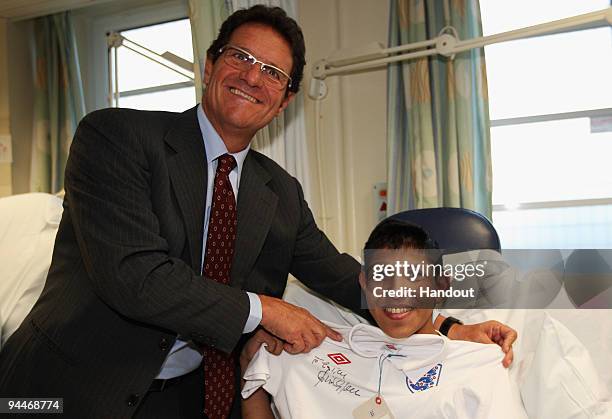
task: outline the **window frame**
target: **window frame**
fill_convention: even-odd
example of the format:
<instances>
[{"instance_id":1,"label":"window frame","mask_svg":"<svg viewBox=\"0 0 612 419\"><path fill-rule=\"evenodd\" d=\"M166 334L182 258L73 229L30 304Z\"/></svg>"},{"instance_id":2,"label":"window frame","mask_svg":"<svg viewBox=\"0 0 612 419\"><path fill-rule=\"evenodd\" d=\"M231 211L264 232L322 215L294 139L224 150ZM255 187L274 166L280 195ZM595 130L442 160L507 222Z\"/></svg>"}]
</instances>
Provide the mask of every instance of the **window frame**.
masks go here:
<instances>
[{"instance_id":1,"label":"window frame","mask_svg":"<svg viewBox=\"0 0 612 419\"><path fill-rule=\"evenodd\" d=\"M534 115L518 117L494 119L490 121L490 127L513 126L541 122L558 121L582 118L612 117L612 108L601 108L588 110L547 114ZM493 212L502 211L528 209L539 209L568 207L587 206L608 205L612 205L612 194L607 198L578 199L549 201L527 202L522 202L510 208L505 204L493 204L492 207Z\"/></svg>"},{"instance_id":2,"label":"window frame","mask_svg":"<svg viewBox=\"0 0 612 419\"><path fill-rule=\"evenodd\" d=\"M513 126L539 122L560 121L581 118L585 118L612 117L612 107L610 108L603 108L544 114L528 115L506 118L490 119L490 127ZM612 205L612 192L609 197L604 198L586 199L578 199L532 202L521 202L516 204L510 205L502 203L498 204L493 203L492 208L492 219L495 226L495 213L499 213L509 211L515 211L541 209L552 209L568 207L592 207L604 205ZM540 38L544 37L570 33L579 31L576 29L567 29L552 34L540 35L532 38ZM607 26L602 24L596 27L602 27ZM494 168L491 176L495 176Z\"/></svg>"},{"instance_id":3,"label":"window frame","mask_svg":"<svg viewBox=\"0 0 612 419\"><path fill-rule=\"evenodd\" d=\"M99 14L90 18L88 24L89 28L87 60L87 67L89 76L87 89L92 93L88 101L88 107L89 111L109 107L108 100L108 57L107 34L114 31L116 32L173 21L181 19L189 18L187 3L179 0L172 0L154 5L128 8L120 11L111 11ZM187 87L166 85L157 88L166 87L166 90L178 87ZM127 96L139 93L131 93Z\"/></svg>"},{"instance_id":4,"label":"window frame","mask_svg":"<svg viewBox=\"0 0 612 419\"><path fill-rule=\"evenodd\" d=\"M512 126L516 125L533 123L585 118L612 117L612 107L566 112L521 116L517 117L493 119L490 120L490 127ZM492 208L493 212L497 211L529 209L569 207L612 204L612 193L609 198L589 199L562 200L558 201L524 202L519 203L518 207L509 208L504 204L493 204ZM555 33L535 36L528 39L546 37L561 34L565 34L580 31L576 29L566 29ZM602 24L586 29L587 30L608 26Z\"/></svg>"}]
</instances>

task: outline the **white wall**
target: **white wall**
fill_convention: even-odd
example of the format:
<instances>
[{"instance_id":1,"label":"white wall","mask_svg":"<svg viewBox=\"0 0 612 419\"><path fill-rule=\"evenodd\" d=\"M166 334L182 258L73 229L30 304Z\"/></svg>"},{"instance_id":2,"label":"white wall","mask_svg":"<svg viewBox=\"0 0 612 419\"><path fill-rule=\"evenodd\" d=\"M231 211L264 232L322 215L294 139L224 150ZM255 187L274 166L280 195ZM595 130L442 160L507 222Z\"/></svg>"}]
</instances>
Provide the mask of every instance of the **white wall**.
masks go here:
<instances>
[{"instance_id":1,"label":"white wall","mask_svg":"<svg viewBox=\"0 0 612 419\"><path fill-rule=\"evenodd\" d=\"M321 172L323 176L323 199L326 221L321 218L321 201L315 198L311 203L317 216L317 221L340 250L359 256L365 240L376 223L373 188L375 183L386 180L386 69L327 79L329 91L327 96L321 103ZM309 90L311 68L315 62L339 48L356 47L374 41L387 45L388 12L389 6L388 1L358 0L301 0L299 4L299 21L305 35L307 65L303 86L305 92ZM315 136L315 110L314 101L306 98L306 126L311 155L312 169L316 171Z\"/></svg>"},{"instance_id":2,"label":"white wall","mask_svg":"<svg viewBox=\"0 0 612 419\"><path fill-rule=\"evenodd\" d=\"M14 22L4 19L0 19L0 134L11 134L13 163L0 163L0 196L27 192L29 188L29 182L32 122L32 64L29 52L29 45L32 26L29 22Z\"/></svg>"},{"instance_id":3,"label":"white wall","mask_svg":"<svg viewBox=\"0 0 612 419\"><path fill-rule=\"evenodd\" d=\"M33 124L33 96L34 64L32 60L30 45L33 41L33 21L29 21L11 22L8 28L8 37L10 41L9 58L9 73L10 84L9 88L10 100L10 122L13 139L13 177L12 181L13 195L30 191L31 143Z\"/></svg>"},{"instance_id":4,"label":"white wall","mask_svg":"<svg viewBox=\"0 0 612 419\"><path fill-rule=\"evenodd\" d=\"M8 54L7 23L6 19L0 18L0 135L10 135L10 125L9 120L10 116L8 92L8 86L9 82L8 75ZM11 195L11 163L0 163L0 196Z\"/></svg>"}]
</instances>

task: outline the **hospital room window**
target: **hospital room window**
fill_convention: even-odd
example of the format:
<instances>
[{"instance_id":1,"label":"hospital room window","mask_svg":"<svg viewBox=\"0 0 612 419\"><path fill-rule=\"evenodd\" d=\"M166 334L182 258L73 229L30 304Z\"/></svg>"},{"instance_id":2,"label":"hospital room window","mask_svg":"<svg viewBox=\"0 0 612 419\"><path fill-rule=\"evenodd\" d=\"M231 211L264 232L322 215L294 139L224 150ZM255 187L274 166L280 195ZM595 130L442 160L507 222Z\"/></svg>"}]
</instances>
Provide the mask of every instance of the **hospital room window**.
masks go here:
<instances>
[{"instance_id":1,"label":"hospital room window","mask_svg":"<svg viewBox=\"0 0 612 419\"><path fill-rule=\"evenodd\" d=\"M186 68L193 62L192 40L189 19L181 19L173 21L116 32L127 39L117 48L116 55L112 48L109 55L111 79L109 89L113 98L113 106L136 109L149 110L182 111L196 105L196 98L192 76ZM149 54L147 49L168 58L160 58ZM148 56L153 56L161 62L154 61L142 55L143 53Z\"/></svg>"},{"instance_id":2,"label":"hospital room window","mask_svg":"<svg viewBox=\"0 0 612 419\"><path fill-rule=\"evenodd\" d=\"M609 158L612 154L612 42L612 30L608 26L579 31L573 31L498 44L485 47L490 109L493 177L493 220L505 248L612 248L612 165ZM610 6L610 0L556 0L499 2L494 0L480 0L484 36L603 9Z\"/></svg>"}]
</instances>

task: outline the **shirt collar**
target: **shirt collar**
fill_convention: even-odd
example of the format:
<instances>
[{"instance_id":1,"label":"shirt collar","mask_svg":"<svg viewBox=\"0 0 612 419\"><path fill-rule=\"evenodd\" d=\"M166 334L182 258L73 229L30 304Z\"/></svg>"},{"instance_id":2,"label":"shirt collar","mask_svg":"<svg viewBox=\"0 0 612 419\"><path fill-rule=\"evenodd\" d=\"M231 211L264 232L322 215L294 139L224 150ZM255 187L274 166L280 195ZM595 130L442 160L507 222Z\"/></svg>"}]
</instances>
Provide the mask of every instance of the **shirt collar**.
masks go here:
<instances>
[{"instance_id":1,"label":"shirt collar","mask_svg":"<svg viewBox=\"0 0 612 419\"><path fill-rule=\"evenodd\" d=\"M408 371L435 364L444 358L447 347L447 338L438 335L428 334L415 334L407 338L398 339L389 337L380 328L365 324L359 324L352 327L348 335L348 344L353 351L362 356L372 358L390 354L389 360L399 369Z\"/></svg>"},{"instance_id":2,"label":"shirt collar","mask_svg":"<svg viewBox=\"0 0 612 419\"><path fill-rule=\"evenodd\" d=\"M204 112L201 104L199 104L197 108L197 115L199 124L203 139L206 152L207 164L209 165L220 156L224 154L230 154L236 159L238 173L240 173L245 159L250 149L250 144L242 151L235 153L229 153L225 144L208 119Z\"/></svg>"}]
</instances>

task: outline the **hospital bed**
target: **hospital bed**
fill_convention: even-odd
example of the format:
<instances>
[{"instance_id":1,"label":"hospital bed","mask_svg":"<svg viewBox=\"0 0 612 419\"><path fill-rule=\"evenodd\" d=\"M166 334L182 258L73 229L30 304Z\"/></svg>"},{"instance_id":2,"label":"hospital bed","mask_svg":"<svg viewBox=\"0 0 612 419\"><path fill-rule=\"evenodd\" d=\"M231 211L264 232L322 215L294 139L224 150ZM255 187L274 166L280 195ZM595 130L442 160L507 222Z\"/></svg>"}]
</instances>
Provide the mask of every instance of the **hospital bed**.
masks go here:
<instances>
[{"instance_id":1,"label":"hospital bed","mask_svg":"<svg viewBox=\"0 0 612 419\"><path fill-rule=\"evenodd\" d=\"M452 315L470 323L493 319L506 323L519 332L519 340L514 344L515 358L510 373L520 392L527 411L532 418L612 418L610 411L612 384L612 310L561 310L553 307L567 307L571 302L563 286L554 300L545 310L489 309L450 309L442 312L446 315ZM19 325L41 293L50 263L54 240L62 213L62 199L51 194L33 193L0 198L0 347ZM422 225L444 247L454 247L439 237L443 233L464 239L477 240L487 237L490 249L499 247L497 235L488 221L474 213L453 209L435 209L426 218L418 218L425 213L411 212L420 215L416 218L404 218ZM319 296L294 279L290 279L285 294L286 300L306 308L322 319L339 324L352 325L365 320L353 313ZM453 225L465 228L471 224L470 233L457 231L439 221L454 219ZM456 214L454 218L445 213L434 211L450 211ZM466 242L456 246L470 247ZM478 244L485 249L487 244Z\"/></svg>"}]
</instances>

